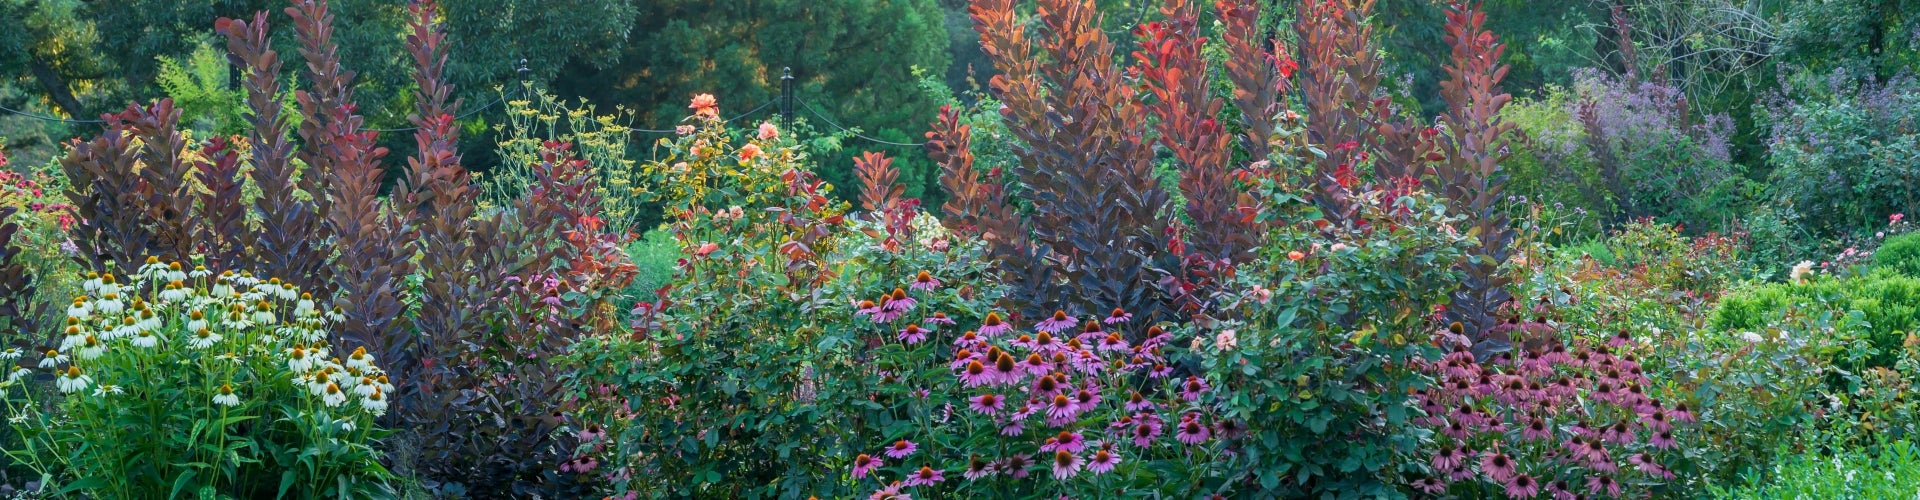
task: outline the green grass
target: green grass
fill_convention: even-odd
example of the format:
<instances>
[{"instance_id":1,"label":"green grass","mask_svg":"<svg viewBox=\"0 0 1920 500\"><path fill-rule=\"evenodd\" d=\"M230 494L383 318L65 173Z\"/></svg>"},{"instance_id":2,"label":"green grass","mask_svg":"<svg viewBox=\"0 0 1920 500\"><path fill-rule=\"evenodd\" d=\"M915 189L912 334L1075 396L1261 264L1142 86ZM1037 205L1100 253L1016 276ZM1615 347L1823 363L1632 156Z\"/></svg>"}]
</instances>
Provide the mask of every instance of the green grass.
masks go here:
<instances>
[{"instance_id":1,"label":"green grass","mask_svg":"<svg viewBox=\"0 0 1920 500\"><path fill-rule=\"evenodd\" d=\"M1903 440L1882 444L1877 450L1855 447L1843 448L1831 456L1813 453L1787 458L1770 472L1748 476L1746 484L1731 490L1717 491L1719 498L1743 499L1920 499L1920 452L1911 444Z\"/></svg>"}]
</instances>

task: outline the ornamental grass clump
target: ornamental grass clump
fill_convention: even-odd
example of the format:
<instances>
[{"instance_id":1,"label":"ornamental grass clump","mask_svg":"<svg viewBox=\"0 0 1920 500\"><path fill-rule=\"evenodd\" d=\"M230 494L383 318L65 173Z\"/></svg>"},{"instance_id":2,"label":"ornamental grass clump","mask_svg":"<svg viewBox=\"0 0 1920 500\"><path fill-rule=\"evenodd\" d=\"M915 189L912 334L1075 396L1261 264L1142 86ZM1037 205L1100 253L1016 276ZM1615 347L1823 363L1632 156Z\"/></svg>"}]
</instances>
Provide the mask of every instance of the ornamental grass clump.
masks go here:
<instances>
[{"instance_id":1,"label":"ornamental grass clump","mask_svg":"<svg viewBox=\"0 0 1920 500\"><path fill-rule=\"evenodd\" d=\"M91 277L84 283L86 293L69 303L57 347L35 356L8 351L5 409L9 424L22 437L20 447L1 450L12 461L39 473L44 488L102 498L161 498L222 493L244 498L336 498L393 495L373 441L383 435L373 420L386 412L394 387L366 350L334 352L326 342L328 328L341 320L339 313L320 309L313 297L282 281L226 272L216 276L208 270L149 258L128 281L107 273Z\"/></svg>"}]
</instances>

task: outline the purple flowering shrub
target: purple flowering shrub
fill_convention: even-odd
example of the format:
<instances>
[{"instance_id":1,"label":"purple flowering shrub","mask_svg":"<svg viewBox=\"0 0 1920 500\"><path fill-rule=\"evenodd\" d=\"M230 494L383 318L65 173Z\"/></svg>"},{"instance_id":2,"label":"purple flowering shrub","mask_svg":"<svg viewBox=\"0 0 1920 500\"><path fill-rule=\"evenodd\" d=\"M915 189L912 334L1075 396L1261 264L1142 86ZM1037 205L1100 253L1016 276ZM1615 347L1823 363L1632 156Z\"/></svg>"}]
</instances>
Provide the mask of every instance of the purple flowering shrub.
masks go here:
<instances>
[{"instance_id":1,"label":"purple flowering shrub","mask_svg":"<svg viewBox=\"0 0 1920 500\"><path fill-rule=\"evenodd\" d=\"M1594 70L1577 73L1571 112L1581 125L1584 153L1592 162L1566 162L1564 166L1593 165L1595 174L1573 173L1561 177L1597 177L1605 199L1612 201L1615 220L1649 216L1694 221L1722 221L1736 214L1727 205L1733 184L1741 179L1737 164L1731 163L1730 140L1735 126L1725 114L1697 116L1691 113L1683 91L1677 87L1653 81L1620 81Z\"/></svg>"},{"instance_id":2,"label":"purple flowering shrub","mask_svg":"<svg viewBox=\"0 0 1920 500\"><path fill-rule=\"evenodd\" d=\"M1801 225L1816 237L1861 237L1877 231L1888 214L1920 211L1920 195L1913 189L1920 167L1913 159L1920 154L1920 91L1915 91L1915 79L1909 76L1886 81L1858 84L1837 72L1826 78L1809 74L1793 81L1762 110L1772 127L1767 161L1773 168L1769 181L1774 196L1802 217Z\"/></svg>"}]
</instances>

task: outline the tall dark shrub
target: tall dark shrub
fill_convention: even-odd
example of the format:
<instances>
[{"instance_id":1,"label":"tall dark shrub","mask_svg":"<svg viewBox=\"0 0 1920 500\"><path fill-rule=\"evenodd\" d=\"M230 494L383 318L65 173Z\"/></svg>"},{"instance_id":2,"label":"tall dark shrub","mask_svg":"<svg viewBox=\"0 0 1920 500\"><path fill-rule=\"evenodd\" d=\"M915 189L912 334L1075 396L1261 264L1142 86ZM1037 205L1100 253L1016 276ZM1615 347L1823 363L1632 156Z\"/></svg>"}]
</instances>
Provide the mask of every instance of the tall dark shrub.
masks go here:
<instances>
[{"instance_id":1,"label":"tall dark shrub","mask_svg":"<svg viewBox=\"0 0 1920 500\"><path fill-rule=\"evenodd\" d=\"M1437 163L1429 186L1447 199L1452 212L1466 217L1468 232L1478 240L1458 265L1464 278L1447 309L1449 320L1461 322L1468 337L1477 344L1505 342L1509 339L1493 338L1499 308L1513 300L1506 288L1512 281L1500 269L1507 260L1515 234L1506 211L1495 204L1501 197L1507 178L1498 163L1508 156L1510 135L1517 127L1500 119L1499 112L1512 98L1499 90L1499 81L1506 75L1507 67L1497 62L1504 48L1492 33L1484 29L1485 14L1476 3L1456 2L1448 14L1447 39L1452 47L1452 61L1446 68L1447 77L1440 87L1449 109L1442 118L1446 130L1437 144L1445 159Z\"/></svg>"},{"instance_id":2,"label":"tall dark shrub","mask_svg":"<svg viewBox=\"0 0 1920 500\"><path fill-rule=\"evenodd\" d=\"M192 174L204 190L193 196L196 207L192 231L196 254L204 256L210 269L243 269L246 264L244 234L248 231L242 181L240 174L242 156L231 139L217 136L210 139L193 166Z\"/></svg>"},{"instance_id":3,"label":"tall dark shrub","mask_svg":"<svg viewBox=\"0 0 1920 500\"><path fill-rule=\"evenodd\" d=\"M249 176L260 193L252 204L252 211L259 219L258 227L242 233L252 266L246 266L263 275L278 277L306 290L327 290L320 273L330 260L330 252L317 232L324 217L324 191L307 191L304 200L295 191L314 187L325 174L310 164L307 172L299 172L292 162L294 145L288 135L290 118L282 115L279 54L270 47L267 12L254 14L252 22L223 18L216 22L216 31L226 35L230 61L243 68L251 149L248 164L251 169Z\"/></svg>"},{"instance_id":4,"label":"tall dark shrub","mask_svg":"<svg viewBox=\"0 0 1920 500\"><path fill-rule=\"evenodd\" d=\"M105 271L109 266L127 273L136 269L154 248L156 239L142 203L148 198L147 187L136 170L138 152L134 145L135 137L123 115L111 114L102 116L107 121L105 132L88 141L76 143L72 151L60 161L69 186L65 193L74 208L77 221L71 228L72 238L79 250L77 258L96 271Z\"/></svg>"},{"instance_id":5,"label":"tall dark shrub","mask_svg":"<svg viewBox=\"0 0 1920 500\"><path fill-rule=\"evenodd\" d=\"M1311 181L1316 187L1311 197L1330 224L1343 225L1351 222L1357 209L1354 194L1359 191L1360 169L1380 140L1378 132L1369 122L1380 80L1381 59L1371 26L1367 22L1375 0L1301 0L1294 26L1301 52L1302 68L1299 85L1308 118L1308 141L1326 154L1315 160Z\"/></svg>"},{"instance_id":6,"label":"tall dark shrub","mask_svg":"<svg viewBox=\"0 0 1920 500\"><path fill-rule=\"evenodd\" d=\"M1226 104L1212 93L1209 68L1201 53L1209 40L1199 33L1198 7L1187 0L1167 0L1160 9L1165 21L1146 24L1138 29L1140 49L1133 54L1145 89L1149 95L1145 108L1156 117L1157 142L1170 151L1180 164L1179 189L1185 200L1185 215L1190 224L1183 233L1191 255L1197 260L1216 265L1228 265L1245 260L1256 245L1253 200L1236 185L1233 177L1231 137L1218 117ZM1271 111L1271 105L1259 102L1266 96L1248 95L1254 116ZM1256 131L1272 116L1248 120ZM1252 94L1266 92L1270 86L1241 93ZM1258 58L1270 59L1264 52Z\"/></svg>"},{"instance_id":7,"label":"tall dark shrub","mask_svg":"<svg viewBox=\"0 0 1920 500\"><path fill-rule=\"evenodd\" d=\"M13 218L19 207L6 206L0 208L0 317L6 321L0 327L8 328L9 336L29 342L39 341L36 315L33 310L34 278L20 257L24 249L14 244L14 238L22 228ZM13 370L13 366L0 366L0 369Z\"/></svg>"}]
</instances>

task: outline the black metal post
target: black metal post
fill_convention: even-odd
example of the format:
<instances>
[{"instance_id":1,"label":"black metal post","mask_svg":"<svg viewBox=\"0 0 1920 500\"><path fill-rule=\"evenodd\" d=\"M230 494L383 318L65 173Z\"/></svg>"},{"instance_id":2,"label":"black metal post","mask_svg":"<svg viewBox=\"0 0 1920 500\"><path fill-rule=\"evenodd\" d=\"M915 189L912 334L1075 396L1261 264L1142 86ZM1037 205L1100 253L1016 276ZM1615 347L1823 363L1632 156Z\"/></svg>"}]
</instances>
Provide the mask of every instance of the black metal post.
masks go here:
<instances>
[{"instance_id":1,"label":"black metal post","mask_svg":"<svg viewBox=\"0 0 1920 500\"><path fill-rule=\"evenodd\" d=\"M780 112L784 123L792 123L794 116L794 105L793 78L790 67L783 67L783 74L781 78L781 87Z\"/></svg>"}]
</instances>

